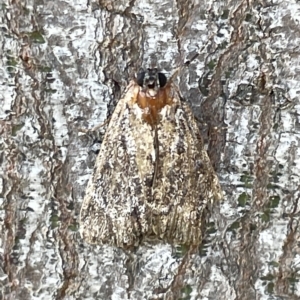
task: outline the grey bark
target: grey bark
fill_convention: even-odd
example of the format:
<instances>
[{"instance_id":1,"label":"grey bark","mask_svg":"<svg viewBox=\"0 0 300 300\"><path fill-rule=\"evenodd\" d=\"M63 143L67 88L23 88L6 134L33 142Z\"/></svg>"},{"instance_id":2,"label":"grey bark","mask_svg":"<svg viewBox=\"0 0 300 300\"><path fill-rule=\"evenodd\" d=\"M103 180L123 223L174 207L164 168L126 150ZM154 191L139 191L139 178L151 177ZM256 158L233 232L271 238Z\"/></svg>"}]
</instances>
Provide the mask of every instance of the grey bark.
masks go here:
<instances>
[{"instance_id":1,"label":"grey bark","mask_svg":"<svg viewBox=\"0 0 300 300\"><path fill-rule=\"evenodd\" d=\"M299 69L300 1L218 1L88 1L1 1L0 118L0 265L0 299L282 299L300 299L299 272L299 154L300 74ZM157 65L169 75L178 67L182 67L176 81L184 98L189 102L198 119L211 159L220 178L225 195L224 200L211 210L203 245L196 252L166 244L141 246L134 254L110 247L96 247L85 244L78 234L78 216L87 181L92 171L95 155L92 149L100 141L106 128L102 128L96 133L83 134L82 128L90 128L104 121L111 113L122 92L139 67Z\"/></svg>"}]
</instances>

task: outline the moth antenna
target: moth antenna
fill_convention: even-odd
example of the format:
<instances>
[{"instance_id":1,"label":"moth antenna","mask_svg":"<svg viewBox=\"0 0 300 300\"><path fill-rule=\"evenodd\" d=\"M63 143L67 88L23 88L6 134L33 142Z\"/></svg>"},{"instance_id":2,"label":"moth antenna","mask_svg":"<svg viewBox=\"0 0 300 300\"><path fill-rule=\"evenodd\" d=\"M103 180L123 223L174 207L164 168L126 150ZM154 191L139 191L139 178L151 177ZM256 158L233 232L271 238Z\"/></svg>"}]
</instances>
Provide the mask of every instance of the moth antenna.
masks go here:
<instances>
[{"instance_id":1,"label":"moth antenna","mask_svg":"<svg viewBox=\"0 0 300 300\"><path fill-rule=\"evenodd\" d=\"M195 52L192 57L185 62L181 58L180 66L177 67L174 72L170 77L169 82L173 82L174 78L181 72L181 70L189 66L199 55L205 48L206 45L204 45L201 49L197 49Z\"/></svg>"}]
</instances>

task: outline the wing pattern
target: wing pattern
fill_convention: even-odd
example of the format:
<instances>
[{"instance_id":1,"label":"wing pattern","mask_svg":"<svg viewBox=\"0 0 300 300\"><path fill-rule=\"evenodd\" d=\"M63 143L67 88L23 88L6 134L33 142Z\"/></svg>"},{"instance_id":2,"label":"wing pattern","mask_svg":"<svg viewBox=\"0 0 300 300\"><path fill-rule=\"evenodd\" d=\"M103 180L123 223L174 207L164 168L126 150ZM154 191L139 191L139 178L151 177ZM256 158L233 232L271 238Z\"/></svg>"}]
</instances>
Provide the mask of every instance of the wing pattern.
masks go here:
<instances>
[{"instance_id":1,"label":"wing pattern","mask_svg":"<svg viewBox=\"0 0 300 300\"><path fill-rule=\"evenodd\" d=\"M124 248L138 245L142 241L148 239L157 239L176 244L200 244L202 239L202 229L203 213L208 204L222 197L221 187L204 148L198 127L191 111L187 104L181 102L178 94L171 83L164 88L164 102L154 114L153 106L144 107L139 101L142 88L133 80L127 89L124 96L119 102L113 114L96 161L92 176L88 184L80 215L80 233L87 242L95 244L108 244ZM148 122L155 119L155 122Z\"/></svg>"}]
</instances>

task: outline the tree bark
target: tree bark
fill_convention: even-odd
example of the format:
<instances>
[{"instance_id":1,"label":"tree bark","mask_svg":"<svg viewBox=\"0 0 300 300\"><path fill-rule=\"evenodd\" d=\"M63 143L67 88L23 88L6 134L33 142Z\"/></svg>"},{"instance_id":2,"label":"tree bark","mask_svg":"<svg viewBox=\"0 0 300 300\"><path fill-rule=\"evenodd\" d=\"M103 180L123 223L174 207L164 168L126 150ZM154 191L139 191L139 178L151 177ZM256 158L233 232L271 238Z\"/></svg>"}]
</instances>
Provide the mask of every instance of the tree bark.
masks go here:
<instances>
[{"instance_id":1,"label":"tree bark","mask_svg":"<svg viewBox=\"0 0 300 300\"><path fill-rule=\"evenodd\" d=\"M300 299L299 272L299 210L298 206L300 173L299 96L300 89L299 54L299 19L300 3L296 1L239 0L235 1L150 1L80 1L53 1L39 0L9 1L2 0L0 14L1 21L0 98L0 235L0 263L1 299L273 299ZM98 146L105 131L105 126L94 133L84 133L83 129L91 128L105 121L111 113L129 81L141 66L155 66L162 69L170 77L178 67L181 71L174 80L198 119L210 157L224 190L224 200L210 210L203 243L199 249L187 249L162 243L158 245L142 245L133 253L106 246L91 246L84 243L78 232L78 217L88 179L92 172Z\"/></svg>"}]
</instances>

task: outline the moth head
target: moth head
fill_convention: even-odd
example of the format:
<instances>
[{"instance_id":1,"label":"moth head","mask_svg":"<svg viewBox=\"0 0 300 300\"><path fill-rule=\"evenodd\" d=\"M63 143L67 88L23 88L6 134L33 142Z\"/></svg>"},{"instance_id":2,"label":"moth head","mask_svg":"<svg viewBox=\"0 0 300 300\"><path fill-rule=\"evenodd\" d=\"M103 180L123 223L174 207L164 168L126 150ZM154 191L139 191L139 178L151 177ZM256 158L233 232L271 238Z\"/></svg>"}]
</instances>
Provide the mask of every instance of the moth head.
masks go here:
<instances>
[{"instance_id":1,"label":"moth head","mask_svg":"<svg viewBox=\"0 0 300 300\"><path fill-rule=\"evenodd\" d=\"M139 70L141 71L137 74L137 78L136 80L138 85L142 87L143 89L144 90L157 92L160 88L162 88L166 85L167 81L167 80L166 76L155 68L155 69Z\"/></svg>"}]
</instances>

